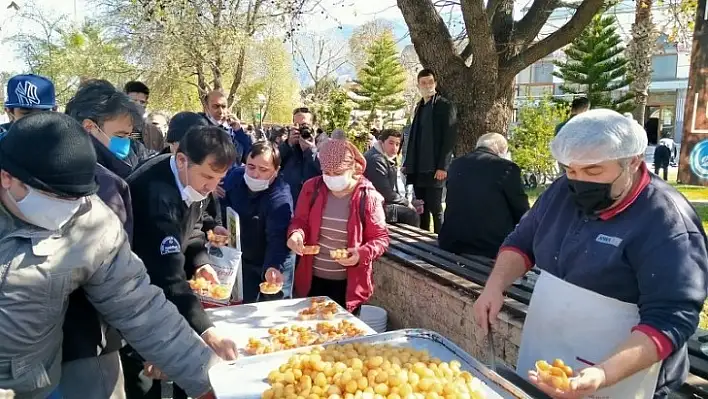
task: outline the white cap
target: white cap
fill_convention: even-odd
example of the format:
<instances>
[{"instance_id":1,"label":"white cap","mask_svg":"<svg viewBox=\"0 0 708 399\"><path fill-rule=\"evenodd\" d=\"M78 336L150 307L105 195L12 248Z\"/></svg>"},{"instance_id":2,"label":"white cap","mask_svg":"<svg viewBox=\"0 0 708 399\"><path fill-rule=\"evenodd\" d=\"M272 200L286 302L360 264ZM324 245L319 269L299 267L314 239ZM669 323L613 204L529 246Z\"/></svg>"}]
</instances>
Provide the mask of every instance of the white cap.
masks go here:
<instances>
[{"instance_id":1,"label":"white cap","mask_svg":"<svg viewBox=\"0 0 708 399\"><path fill-rule=\"evenodd\" d=\"M628 118L617 112L607 109L594 109L575 116L566 123L551 143L551 151L554 158L563 165L578 164L593 164L611 160L616 160L644 154L648 143L646 132L637 122Z\"/></svg>"}]
</instances>

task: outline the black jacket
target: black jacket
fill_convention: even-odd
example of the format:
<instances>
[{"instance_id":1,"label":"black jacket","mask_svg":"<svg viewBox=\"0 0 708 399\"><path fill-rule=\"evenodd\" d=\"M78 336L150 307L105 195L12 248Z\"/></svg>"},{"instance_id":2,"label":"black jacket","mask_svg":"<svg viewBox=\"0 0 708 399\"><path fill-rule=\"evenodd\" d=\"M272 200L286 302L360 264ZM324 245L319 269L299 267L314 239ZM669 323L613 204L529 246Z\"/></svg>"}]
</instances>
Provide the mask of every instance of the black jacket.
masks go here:
<instances>
[{"instance_id":1,"label":"black jacket","mask_svg":"<svg viewBox=\"0 0 708 399\"><path fill-rule=\"evenodd\" d=\"M513 230L521 218L529 209L528 198L522 187L520 168L513 162L502 158L486 148L480 148L452 162L448 172L445 220L438 237L439 246L443 249L456 253L465 253L494 258L507 235Z\"/></svg>"},{"instance_id":2,"label":"black jacket","mask_svg":"<svg viewBox=\"0 0 708 399\"><path fill-rule=\"evenodd\" d=\"M396 161L386 157L381 148L381 143L377 141L373 148L369 150L364 154L366 161L366 168L363 175L372 183L377 191L383 196L385 205L399 205L408 206L409 203L405 196L401 195L398 189L397 178L397 168Z\"/></svg>"},{"instance_id":3,"label":"black jacket","mask_svg":"<svg viewBox=\"0 0 708 399\"><path fill-rule=\"evenodd\" d=\"M315 145L310 149L303 151L299 144L291 145L286 141L280 144L279 148L281 159L281 168L280 175L283 179L290 187L293 203L297 204L297 199L301 190L302 186L306 180L321 175L321 168L317 151Z\"/></svg>"},{"instance_id":4,"label":"black jacket","mask_svg":"<svg viewBox=\"0 0 708 399\"><path fill-rule=\"evenodd\" d=\"M671 156L671 149L666 146L662 145L657 145L654 152L654 157L653 162L655 166L660 167L668 166L670 162Z\"/></svg>"},{"instance_id":5,"label":"black jacket","mask_svg":"<svg viewBox=\"0 0 708 399\"><path fill-rule=\"evenodd\" d=\"M70 294L68 307L63 328L64 333L63 346L63 362L92 357L99 355L111 353L121 348L122 344L122 339L118 331L105 323L93 306L88 300L83 289L80 288ZM99 184L98 197L112 209L124 226L129 238L132 238L133 218L130 192L127 183L117 175L100 164L96 164L96 178Z\"/></svg>"},{"instance_id":6,"label":"black jacket","mask_svg":"<svg viewBox=\"0 0 708 399\"><path fill-rule=\"evenodd\" d=\"M403 167L407 175L433 175L437 169L447 171L452 160L454 148L457 141L457 115L455 105L439 94L435 94L431 100L433 109L432 131L420 131L421 122L421 109L424 104L422 98L416 107L407 144L406 155Z\"/></svg>"},{"instance_id":7,"label":"black jacket","mask_svg":"<svg viewBox=\"0 0 708 399\"><path fill-rule=\"evenodd\" d=\"M162 288L168 300L174 303L179 311L200 336L207 328L213 326L196 295L191 290L187 280L193 276L196 267L208 263L208 256L205 248L206 238L201 229L202 216L207 200L193 203L188 207L182 197L170 165L171 155L159 155L146 162L127 179L131 192L135 222L133 251L143 260L152 284Z\"/></svg>"}]
</instances>

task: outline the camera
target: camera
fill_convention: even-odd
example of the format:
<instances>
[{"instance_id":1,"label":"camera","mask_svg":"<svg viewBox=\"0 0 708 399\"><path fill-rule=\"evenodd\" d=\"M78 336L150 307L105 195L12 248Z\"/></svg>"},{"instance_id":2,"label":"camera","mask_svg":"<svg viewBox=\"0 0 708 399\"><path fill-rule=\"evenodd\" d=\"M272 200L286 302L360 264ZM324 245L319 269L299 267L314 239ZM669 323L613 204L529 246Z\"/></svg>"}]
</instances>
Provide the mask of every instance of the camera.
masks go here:
<instances>
[{"instance_id":1,"label":"camera","mask_svg":"<svg viewBox=\"0 0 708 399\"><path fill-rule=\"evenodd\" d=\"M306 139L310 139L313 137L312 134L312 130L310 126L306 125L301 125L299 128L301 138Z\"/></svg>"}]
</instances>

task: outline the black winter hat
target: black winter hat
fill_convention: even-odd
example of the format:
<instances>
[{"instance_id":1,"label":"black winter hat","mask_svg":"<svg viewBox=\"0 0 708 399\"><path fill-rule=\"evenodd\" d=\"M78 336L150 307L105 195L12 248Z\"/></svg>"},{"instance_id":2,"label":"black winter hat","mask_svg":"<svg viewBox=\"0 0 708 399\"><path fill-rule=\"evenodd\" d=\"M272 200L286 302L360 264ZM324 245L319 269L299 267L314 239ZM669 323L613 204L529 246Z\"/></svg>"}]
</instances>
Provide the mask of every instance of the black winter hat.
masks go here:
<instances>
[{"instance_id":1,"label":"black winter hat","mask_svg":"<svg viewBox=\"0 0 708 399\"><path fill-rule=\"evenodd\" d=\"M189 129L198 126L209 126L208 120L202 115L192 112L180 112L172 117L168 126L168 132L166 138L167 144L179 142Z\"/></svg>"},{"instance_id":2,"label":"black winter hat","mask_svg":"<svg viewBox=\"0 0 708 399\"><path fill-rule=\"evenodd\" d=\"M10 129L0 141L0 168L31 187L63 197L82 197L98 192L98 185L95 178L96 154L89 135L77 121L66 115L54 112L43 112L27 116L14 123Z\"/></svg>"}]
</instances>

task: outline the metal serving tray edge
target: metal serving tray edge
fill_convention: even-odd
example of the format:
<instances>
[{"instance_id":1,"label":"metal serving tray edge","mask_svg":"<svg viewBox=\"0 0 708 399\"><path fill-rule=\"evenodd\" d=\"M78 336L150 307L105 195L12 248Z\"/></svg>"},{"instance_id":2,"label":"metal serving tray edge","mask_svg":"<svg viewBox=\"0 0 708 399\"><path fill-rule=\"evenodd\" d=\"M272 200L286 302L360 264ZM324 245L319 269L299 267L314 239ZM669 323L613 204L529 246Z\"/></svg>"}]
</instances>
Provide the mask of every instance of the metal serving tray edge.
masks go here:
<instances>
[{"instance_id":1,"label":"metal serving tray edge","mask_svg":"<svg viewBox=\"0 0 708 399\"><path fill-rule=\"evenodd\" d=\"M411 347L417 350L428 350L431 356L440 358L444 361L458 360L463 364L462 368L470 372L483 382L502 399L534 399L521 389L499 375L464 351L450 340L435 332L423 329L404 329L378 334L352 338L326 344L318 346L339 345L351 343L385 344L400 345L406 343ZM259 399L254 395L250 395L246 392L248 384L242 384L239 378L234 374L247 369L248 378L257 377L261 380L265 380L267 374L295 354L309 351L313 346L309 346L263 355L246 357L235 361L214 366L209 372L209 377L215 394L218 399ZM239 386L238 392L234 392L233 385ZM269 366L262 371L259 366ZM277 365L268 365L277 361Z\"/></svg>"}]
</instances>

